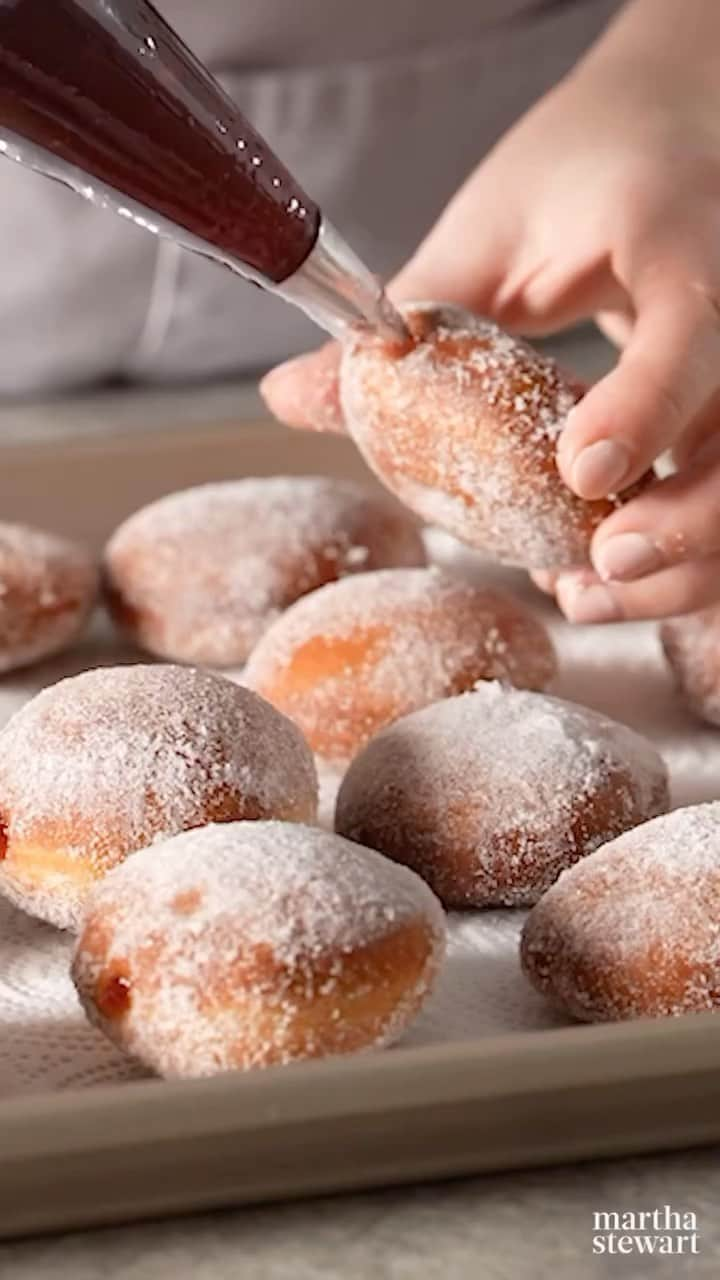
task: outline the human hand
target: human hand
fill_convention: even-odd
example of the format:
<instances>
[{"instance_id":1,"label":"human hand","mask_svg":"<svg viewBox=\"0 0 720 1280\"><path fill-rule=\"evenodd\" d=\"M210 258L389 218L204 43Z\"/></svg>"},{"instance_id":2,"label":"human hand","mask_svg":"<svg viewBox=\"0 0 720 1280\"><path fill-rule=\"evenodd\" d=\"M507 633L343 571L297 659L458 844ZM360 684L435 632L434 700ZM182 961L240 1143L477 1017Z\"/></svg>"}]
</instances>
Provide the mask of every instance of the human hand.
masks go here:
<instances>
[{"instance_id":1,"label":"human hand","mask_svg":"<svg viewBox=\"0 0 720 1280\"><path fill-rule=\"evenodd\" d=\"M701 57L656 47L632 25L648 2L639 0L618 27L573 74L521 120L467 181L391 288L395 298L439 298L487 314L504 327L532 335L548 333L591 315L623 349L616 368L589 391L573 412L560 438L557 463L566 482L582 498L600 498L630 486L667 450L674 451L679 473L655 484L609 517L594 535L591 568L543 578L570 619L581 622L664 616L699 608L720 597L720 107L717 88ZM272 373L263 386L270 406L291 424L341 429L335 348L330 347ZM666 0L651 0L656 20ZM707 0L688 0L698 10L707 11ZM677 40L675 24L669 24L665 39Z\"/></svg>"}]
</instances>

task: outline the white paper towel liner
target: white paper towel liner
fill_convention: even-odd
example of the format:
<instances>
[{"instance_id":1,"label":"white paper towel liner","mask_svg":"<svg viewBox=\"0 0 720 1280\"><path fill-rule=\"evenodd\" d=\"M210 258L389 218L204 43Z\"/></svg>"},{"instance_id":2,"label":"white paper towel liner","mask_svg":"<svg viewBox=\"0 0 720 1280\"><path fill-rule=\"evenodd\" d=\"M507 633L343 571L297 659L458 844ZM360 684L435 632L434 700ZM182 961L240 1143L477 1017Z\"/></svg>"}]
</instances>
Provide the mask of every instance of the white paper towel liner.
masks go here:
<instances>
[{"instance_id":1,"label":"white paper towel liner","mask_svg":"<svg viewBox=\"0 0 720 1280\"><path fill-rule=\"evenodd\" d=\"M124 1080L144 1076L143 1069L123 1056L85 1022L67 972L73 940L0 901L0 1096ZM646 734L664 756L670 770L674 805L720 798L720 732L699 724L680 706L661 655L655 625L631 624L618 627L570 628L549 607L546 615L557 646L561 671L552 692L600 710ZM519 910L456 913L451 917L449 952L434 994L402 1043L414 1046L559 1025L563 1020L527 985L518 965L518 939L525 913ZM43 686L90 667L138 660L138 655L118 645L101 621L84 644L75 651L43 665L6 677L0 684L0 725ZM435 532L429 537L434 559L470 577L507 586L543 607L523 575L497 569ZM323 820L329 821L337 780L326 774L321 781Z\"/></svg>"}]
</instances>

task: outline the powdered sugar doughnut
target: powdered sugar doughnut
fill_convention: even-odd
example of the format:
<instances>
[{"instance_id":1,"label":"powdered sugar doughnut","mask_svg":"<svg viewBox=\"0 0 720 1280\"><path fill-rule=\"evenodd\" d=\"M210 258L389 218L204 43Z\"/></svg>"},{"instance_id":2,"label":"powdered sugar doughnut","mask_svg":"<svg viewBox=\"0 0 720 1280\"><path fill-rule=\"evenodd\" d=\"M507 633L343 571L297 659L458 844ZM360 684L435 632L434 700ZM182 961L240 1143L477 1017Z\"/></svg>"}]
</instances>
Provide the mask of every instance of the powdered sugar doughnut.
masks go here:
<instances>
[{"instance_id":1,"label":"powdered sugar doughnut","mask_svg":"<svg viewBox=\"0 0 720 1280\"><path fill-rule=\"evenodd\" d=\"M87 1015L117 1043L165 1077L200 1076L381 1047L395 1040L411 1021L431 987L444 947L444 917L439 903L417 877L376 854L317 829L272 821L211 826L178 836L131 858L94 889L74 959L73 976Z\"/></svg>"},{"instance_id":2,"label":"powdered sugar doughnut","mask_svg":"<svg viewBox=\"0 0 720 1280\"><path fill-rule=\"evenodd\" d=\"M356 485L316 476L257 478L207 485L165 497L136 513L117 530L107 548L105 562L107 593L114 617L139 645L156 655L178 661L223 666L241 665L271 621L298 598L328 582L365 569L423 565L427 561L417 521L389 497L377 496Z\"/></svg>"},{"instance_id":3,"label":"powdered sugar doughnut","mask_svg":"<svg viewBox=\"0 0 720 1280\"><path fill-rule=\"evenodd\" d=\"M96 567L89 553L76 543L56 535L18 524L0 523L0 672L6 672L42 659L63 649L77 637L88 619L97 595L98 576Z\"/></svg>"},{"instance_id":4,"label":"powdered sugar doughnut","mask_svg":"<svg viewBox=\"0 0 720 1280\"><path fill-rule=\"evenodd\" d=\"M461 697L438 703L400 720L376 737L352 764L338 792L335 830L412 868L426 880L447 907L519 906L534 903L567 867L628 828L664 810L669 802L665 766L651 746L634 732L586 708L540 694L489 684Z\"/></svg>"},{"instance_id":5,"label":"powdered sugar doughnut","mask_svg":"<svg viewBox=\"0 0 720 1280\"><path fill-rule=\"evenodd\" d=\"M344 761L358 751L376 731L400 716L436 700L470 689L479 680L501 678L522 686L543 687L555 673L554 651L544 627L522 604L502 592L472 585L435 568L423 570L389 570L366 574L328 586L298 602L269 631L253 653L244 674L246 682L298 723L316 753L328 760Z\"/></svg>"},{"instance_id":6,"label":"powdered sugar doughnut","mask_svg":"<svg viewBox=\"0 0 720 1280\"><path fill-rule=\"evenodd\" d=\"M700 612L669 620L662 624L660 632L663 649L679 690L690 708L702 719L714 725L720 725L720 607L716 606Z\"/></svg>"},{"instance_id":7,"label":"powdered sugar doughnut","mask_svg":"<svg viewBox=\"0 0 720 1280\"><path fill-rule=\"evenodd\" d=\"M563 379L552 361L490 323L454 306L423 303L401 307L415 340L407 345L392 345L364 332L354 336L346 347L341 368L341 400L348 429L372 469L412 510L465 542L527 569L557 568L587 561L592 532L617 504L610 501L584 501L574 496L562 481L555 462L557 439L580 392Z\"/></svg>"},{"instance_id":8,"label":"powdered sugar doughnut","mask_svg":"<svg viewBox=\"0 0 720 1280\"><path fill-rule=\"evenodd\" d=\"M255 694L211 673L171 666L130 666L90 671L47 688L23 707L0 733L0 892L29 913L63 928L77 927L89 886L128 855L158 839L211 822L275 817L313 821L316 813L317 783L313 758L296 727Z\"/></svg>"},{"instance_id":9,"label":"powdered sugar doughnut","mask_svg":"<svg viewBox=\"0 0 720 1280\"><path fill-rule=\"evenodd\" d=\"M574 1017L589 1022L705 1011L720 1008L720 803L711 803L683 809L655 819L616 839L567 872L534 908L525 924L521 946L522 966L531 983Z\"/></svg>"}]
</instances>

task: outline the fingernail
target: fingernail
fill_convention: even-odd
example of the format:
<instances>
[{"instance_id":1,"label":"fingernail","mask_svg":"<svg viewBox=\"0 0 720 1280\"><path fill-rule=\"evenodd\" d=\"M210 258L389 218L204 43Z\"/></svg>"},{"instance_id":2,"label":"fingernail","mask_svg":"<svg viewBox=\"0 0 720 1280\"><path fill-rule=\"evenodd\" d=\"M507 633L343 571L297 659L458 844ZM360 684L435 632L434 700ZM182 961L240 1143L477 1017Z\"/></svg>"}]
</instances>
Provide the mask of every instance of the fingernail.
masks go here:
<instances>
[{"instance_id":1,"label":"fingernail","mask_svg":"<svg viewBox=\"0 0 720 1280\"><path fill-rule=\"evenodd\" d=\"M559 578L556 587L556 598L561 609L568 621L579 624L612 622L621 619L621 613L610 591L603 585L595 582L587 583L576 577L568 576Z\"/></svg>"},{"instance_id":2,"label":"fingernail","mask_svg":"<svg viewBox=\"0 0 720 1280\"><path fill-rule=\"evenodd\" d=\"M587 499L601 498L618 491L629 473L631 462L630 454L622 443L612 440L601 440L583 449L573 463L570 472L571 486L578 495Z\"/></svg>"},{"instance_id":3,"label":"fingernail","mask_svg":"<svg viewBox=\"0 0 720 1280\"><path fill-rule=\"evenodd\" d=\"M646 535L634 532L612 536L593 553L594 567L603 581L631 581L645 576L659 569L664 562L661 551Z\"/></svg>"}]
</instances>

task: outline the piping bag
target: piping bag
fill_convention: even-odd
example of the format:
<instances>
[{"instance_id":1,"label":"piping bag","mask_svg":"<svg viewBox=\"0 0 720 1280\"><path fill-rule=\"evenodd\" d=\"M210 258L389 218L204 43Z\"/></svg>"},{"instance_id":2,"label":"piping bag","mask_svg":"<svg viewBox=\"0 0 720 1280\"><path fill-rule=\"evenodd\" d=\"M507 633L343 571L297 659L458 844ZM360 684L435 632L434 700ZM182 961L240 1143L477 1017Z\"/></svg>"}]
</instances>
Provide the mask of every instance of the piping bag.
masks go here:
<instances>
[{"instance_id":1,"label":"piping bag","mask_svg":"<svg viewBox=\"0 0 720 1280\"><path fill-rule=\"evenodd\" d=\"M386 297L380 282L363 264L214 79L146 0L0 0L0 153L60 181L94 203L219 262L300 307L333 336L342 336L349 326L363 325L391 340L406 338L405 324Z\"/></svg>"}]
</instances>

